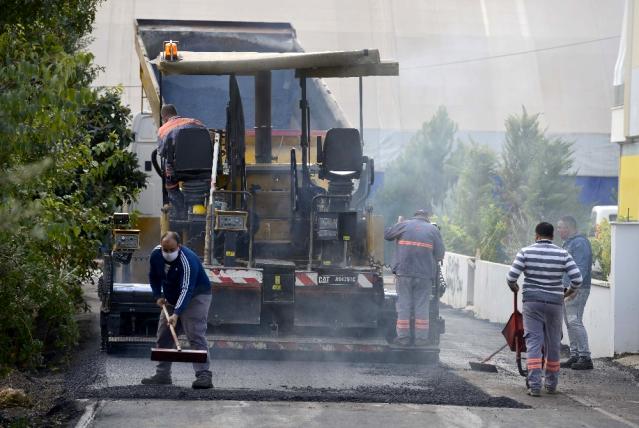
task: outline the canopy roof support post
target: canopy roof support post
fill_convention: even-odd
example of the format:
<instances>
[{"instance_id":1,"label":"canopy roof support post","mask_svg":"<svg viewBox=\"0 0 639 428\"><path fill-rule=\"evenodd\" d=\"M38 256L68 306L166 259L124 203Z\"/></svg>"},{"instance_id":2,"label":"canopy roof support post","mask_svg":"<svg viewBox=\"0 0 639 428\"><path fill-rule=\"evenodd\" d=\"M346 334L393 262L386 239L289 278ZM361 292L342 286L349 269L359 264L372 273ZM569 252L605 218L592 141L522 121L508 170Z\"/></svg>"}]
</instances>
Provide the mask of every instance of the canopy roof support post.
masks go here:
<instances>
[{"instance_id":1,"label":"canopy roof support post","mask_svg":"<svg viewBox=\"0 0 639 428\"><path fill-rule=\"evenodd\" d=\"M359 122L360 140L363 146L364 143L363 136L363 77L359 75L359 114Z\"/></svg>"},{"instance_id":2,"label":"canopy roof support post","mask_svg":"<svg viewBox=\"0 0 639 428\"><path fill-rule=\"evenodd\" d=\"M161 126L163 125L163 121L162 119L161 112L163 104L162 89L162 79L163 73L160 71L158 74L159 97L159 104L158 113L159 117L158 122Z\"/></svg>"},{"instance_id":3,"label":"canopy roof support post","mask_svg":"<svg viewBox=\"0 0 639 428\"><path fill-rule=\"evenodd\" d=\"M308 148L309 144L308 137L309 133L308 126L309 126L308 119L309 121L307 94L306 77L300 77L301 97L300 103L301 115L301 138L300 142L302 153L302 166L305 171L308 166Z\"/></svg>"},{"instance_id":4,"label":"canopy roof support post","mask_svg":"<svg viewBox=\"0 0 639 428\"><path fill-rule=\"evenodd\" d=\"M261 71L255 74L255 155L257 163L272 163L271 102L271 71Z\"/></svg>"}]
</instances>

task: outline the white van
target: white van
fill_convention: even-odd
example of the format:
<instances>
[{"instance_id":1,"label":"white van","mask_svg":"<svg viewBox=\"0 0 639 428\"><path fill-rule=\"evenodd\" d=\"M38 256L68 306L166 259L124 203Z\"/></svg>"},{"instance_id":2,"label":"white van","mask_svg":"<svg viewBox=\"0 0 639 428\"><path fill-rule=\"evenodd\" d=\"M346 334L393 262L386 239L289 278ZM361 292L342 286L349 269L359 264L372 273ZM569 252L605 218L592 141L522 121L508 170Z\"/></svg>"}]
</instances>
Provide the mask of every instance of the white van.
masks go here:
<instances>
[{"instance_id":1,"label":"white van","mask_svg":"<svg viewBox=\"0 0 639 428\"><path fill-rule=\"evenodd\" d=\"M609 223L617 220L618 206L608 205L603 206L593 206L591 213L591 235L597 236L598 234L600 224L603 220L607 220Z\"/></svg>"}]
</instances>

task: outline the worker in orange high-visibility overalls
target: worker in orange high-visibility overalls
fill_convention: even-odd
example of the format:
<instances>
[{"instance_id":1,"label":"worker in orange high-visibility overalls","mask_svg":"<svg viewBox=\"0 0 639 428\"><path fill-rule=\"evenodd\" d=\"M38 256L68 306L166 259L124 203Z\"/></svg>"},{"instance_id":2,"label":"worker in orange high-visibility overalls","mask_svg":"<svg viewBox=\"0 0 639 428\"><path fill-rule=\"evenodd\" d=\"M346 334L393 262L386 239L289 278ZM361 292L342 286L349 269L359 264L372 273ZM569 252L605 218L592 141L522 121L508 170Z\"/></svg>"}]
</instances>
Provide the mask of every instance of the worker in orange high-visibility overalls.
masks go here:
<instances>
[{"instance_id":1,"label":"worker in orange high-visibility overalls","mask_svg":"<svg viewBox=\"0 0 639 428\"><path fill-rule=\"evenodd\" d=\"M434 282L437 276L437 262L443 260L445 250L439 229L428 221L429 210L422 209L416 212L413 218L405 221L400 217L397 224L392 226L385 231L384 238L390 241L395 240L397 244L393 272L396 276L396 289L398 296L397 305L397 337L394 343L399 346L426 346L429 342L429 304ZM410 338L410 328L411 312L413 312L415 321L414 330L414 338Z\"/></svg>"},{"instance_id":2,"label":"worker in orange high-visibility overalls","mask_svg":"<svg viewBox=\"0 0 639 428\"><path fill-rule=\"evenodd\" d=\"M165 178L165 187L167 191L172 213L172 217L186 219L187 213L183 195L179 188L179 183L174 174L173 165L167 157L168 143L168 139L174 139L177 134L181 129L188 128L201 128L206 129L205 125L197 119L187 118L179 116L174 105L170 104L164 104L161 109L161 116L163 124L158 130L158 153L163 160L163 171Z\"/></svg>"}]
</instances>

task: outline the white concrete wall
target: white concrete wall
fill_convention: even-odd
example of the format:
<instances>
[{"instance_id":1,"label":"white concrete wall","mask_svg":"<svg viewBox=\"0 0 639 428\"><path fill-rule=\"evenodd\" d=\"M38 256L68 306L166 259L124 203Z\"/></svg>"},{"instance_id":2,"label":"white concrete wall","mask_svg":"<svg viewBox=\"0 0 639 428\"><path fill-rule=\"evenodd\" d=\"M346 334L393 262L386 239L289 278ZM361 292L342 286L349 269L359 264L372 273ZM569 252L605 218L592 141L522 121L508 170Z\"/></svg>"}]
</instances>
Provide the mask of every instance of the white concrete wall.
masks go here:
<instances>
[{"instance_id":1,"label":"white concrete wall","mask_svg":"<svg viewBox=\"0 0 639 428\"><path fill-rule=\"evenodd\" d=\"M506 284L506 275L510 267L506 265L482 261L474 261L474 258L449 252L446 256L444 266L448 289L442 298L442 302L456 308L471 308L476 317L498 323L506 323L513 310L513 296ZM610 284L594 280L590 296L584 312L584 324L588 333L591 351L594 358L609 357L621 352L627 352L615 345L614 338L619 336L613 334L613 295ZM630 316L629 325L617 326L625 332L624 336L634 337L639 341L639 320L631 319L638 311L634 311ZM563 343L568 344L568 336L564 325L564 338ZM518 293L518 307L521 312L521 293ZM639 303L636 303L627 307L638 307ZM627 289L623 296L628 297ZM633 288L639 293L639 287ZM639 242L638 236L635 242ZM639 271L635 277L639 277Z\"/></svg>"},{"instance_id":2,"label":"white concrete wall","mask_svg":"<svg viewBox=\"0 0 639 428\"><path fill-rule=\"evenodd\" d=\"M639 352L639 222L628 223L612 223L612 262L610 279L612 284L612 292L610 310L614 321L612 329L615 353L634 352Z\"/></svg>"},{"instance_id":3,"label":"white concrete wall","mask_svg":"<svg viewBox=\"0 0 639 428\"><path fill-rule=\"evenodd\" d=\"M610 309L612 292L609 284L605 282L593 280L590 294L584 312L583 322L589 337L589 344L592 356L595 358L614 356L614 351L612 329L612 314ZM562 343L569 345L568 335L565 323L563 327L564 335Z\"/></svg>"},{"instance_id":4,"label":"white concrete wall","mask_svg":"<svg viewBox=\"0 0 639 428\"><path fill-rule=\"evenodd\" d=\"M604 357L612 357L615 353L612 333L613 325L613 314L610 309L611 305L612 295L610 286L606 283L606 286L598 286L593 282L589 298L585 308L584 317L584 324L589 336L589 344L592 354L595 358Z\"/></svg>"},{"instance_id":5,"label":"white concrete wall","mask_svg":"<svg viewBox=\"0 0 639 428\"><path fill-rule=\"evenodd\" d=\"M474 258L467 256L454 253L446 253L443 270L447 285L446 292L442 298L442 302L452 307L462 309L473 304L473 289L472 285L474 280Z\"/></svg>"},{"instance_id":6,"label":"white concrete wall","mask_svg":"<svg viewBox=\"0 0 639 428\"><path fill-rule=\"evenodd\" d=\"M506 276L510 268L508 265L500 264L479 260L476 263L474 283L474 311L477 317L482 319L486 319L492 322L505 323L513 312L513 294L508 287L506 281ZM519 299L518 307L521 312L521 293L518 293Z\"/></svg>"}]
</instances>

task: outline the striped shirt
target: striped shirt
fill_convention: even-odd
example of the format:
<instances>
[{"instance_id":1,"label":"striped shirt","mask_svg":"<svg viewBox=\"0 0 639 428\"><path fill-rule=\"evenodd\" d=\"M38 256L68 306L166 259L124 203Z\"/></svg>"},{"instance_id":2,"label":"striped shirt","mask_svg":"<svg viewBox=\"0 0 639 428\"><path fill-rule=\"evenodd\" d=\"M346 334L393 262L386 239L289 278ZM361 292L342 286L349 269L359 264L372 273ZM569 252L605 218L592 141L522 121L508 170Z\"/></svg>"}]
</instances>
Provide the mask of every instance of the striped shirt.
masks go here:
<instances>
[{"instance_id":1,"label":"striped shirt","mask_svg":"<svg viewBox=\"0 0 639 428\"><path fill-rule=\"evenodd\" d=\"M563 303L564 287L561 279L565 273L568 277L572 288L579 288L582 282L582 276L577 266L567 251L555 245L549 240L539 240L534 244L520 250L514 260L507 277L508 282L515 282L523 271L524 277L522 295L525 301L530 300L545 301L557 303Z\"/></svg>"}]
</instances>

